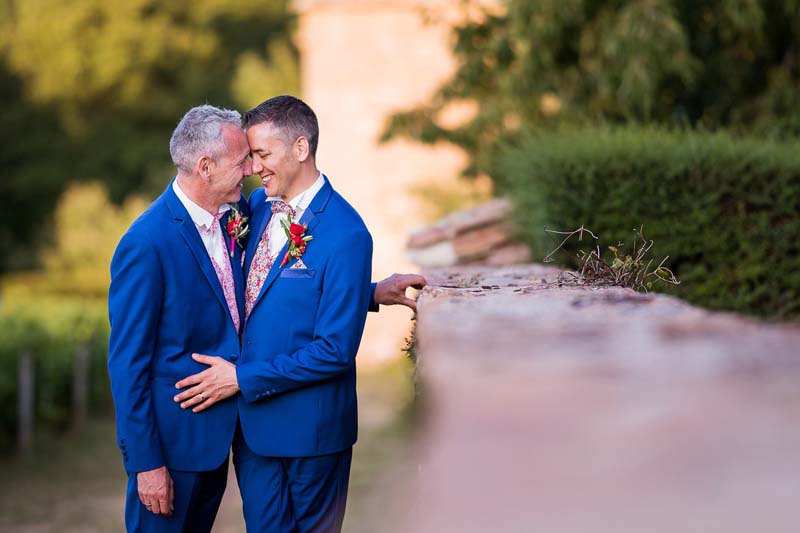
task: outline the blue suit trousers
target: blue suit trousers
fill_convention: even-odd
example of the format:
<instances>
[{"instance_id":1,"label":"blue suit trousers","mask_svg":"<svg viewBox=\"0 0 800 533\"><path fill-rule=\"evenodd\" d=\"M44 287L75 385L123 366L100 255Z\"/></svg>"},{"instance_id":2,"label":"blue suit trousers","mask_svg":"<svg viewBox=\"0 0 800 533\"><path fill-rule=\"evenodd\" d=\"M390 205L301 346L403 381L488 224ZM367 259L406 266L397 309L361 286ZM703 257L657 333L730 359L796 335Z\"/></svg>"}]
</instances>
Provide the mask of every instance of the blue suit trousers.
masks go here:
<instances>
[{"instance_id":1,"label":"blue suit trousers","mask_svg":"<svg viewBox=\"0 0 800 533\"><path fill-rule=\"evenodd\" d=\"M129 473L125 513L126 530L130 533L204 533L210 532L227 484L228 457L216 470L200 472L190 472L170 470L174 488L174 508L172 516L156 515L146 509L139 499L136 473Z\"/></svg>"},{"instance_id":2,"label":"blue suit trousers","mask_svg":"<svg viewBox=\"0 0 800 533\"><path fill-rule=\"evenodd\" d=\"M352 455L352 448L332 454L308 457L264 457L252 451L245 441L240 428L237 429L233 447L234 453L233 461L242 498L247 531L251 533L337 533L341 531L346 504Z\"/></svg>"}]
</instances>

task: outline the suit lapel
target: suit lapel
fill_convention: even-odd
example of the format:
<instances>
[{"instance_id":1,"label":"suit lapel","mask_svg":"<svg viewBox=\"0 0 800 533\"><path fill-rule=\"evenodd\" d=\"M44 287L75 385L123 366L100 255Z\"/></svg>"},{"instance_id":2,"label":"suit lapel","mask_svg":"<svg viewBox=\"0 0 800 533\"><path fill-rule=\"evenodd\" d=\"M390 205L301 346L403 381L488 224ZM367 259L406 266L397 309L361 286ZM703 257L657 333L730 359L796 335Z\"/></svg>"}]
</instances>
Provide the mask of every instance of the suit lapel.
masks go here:
<instances>
[{"instance_id":1,"label":"suit lapel","mask_svg":"<svg viewBox=\"0 0 800 533\"><path fill-rule=\"evenodd\" d=\"M229 314L228 305L218 278L207 252L194 223L183 205L175 194L171 183L168 188L167 195L167 203L173 216L172 224L178 224L178 230L191 252L226 313Z\"/></svg>"},{"instance_id":2,"label":"suit lapel","mask_svg":"<svg viewBox=\"0 0 800 533\"><path fill-rule=\"evenodd\" d=\"M318 214L323 211L333 191L332 187L325 176L325 184L315 196L308 208L304 213L299 222L301 224L309 224L305 234L313 235L312 230L316 227L320 220ZM282 248L276 257L275 261L266 278L259 294L253 305L253 309L268 291L271 286L284 268L292 264L294 259L289 260L283 267L280 264L288 248L288 239L287 242ZM309 246L313 245L309 242Z\"/></svg>"}]
</instances>

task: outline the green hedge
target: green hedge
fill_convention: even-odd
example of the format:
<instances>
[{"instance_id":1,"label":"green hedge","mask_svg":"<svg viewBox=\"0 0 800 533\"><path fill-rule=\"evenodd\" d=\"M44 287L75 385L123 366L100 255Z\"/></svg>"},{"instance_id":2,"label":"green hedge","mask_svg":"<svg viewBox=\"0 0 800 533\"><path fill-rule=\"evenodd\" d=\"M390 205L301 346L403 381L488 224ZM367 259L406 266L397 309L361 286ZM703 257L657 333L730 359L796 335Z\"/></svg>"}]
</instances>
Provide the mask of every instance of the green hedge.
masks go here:
<instances>
[{"instance_id":1,"label":"green hedge","mask_svg":"<svg viewBox=\"0 0 800 533\"><path fill-rule=\"evenodd\" d=\"M681 286L664 289L697 304L715 309L731 310L772 318L800 317L800 143L737 138L725 133L675 132L645 128L593 129L528 136L504 151L499 179L515 205L515 216L521 238L531 245L536 258L540 260L559 243L543 229L573 230L583 224L601 238L601 245L612 245L619 241L630 243L633 229L643 225L645 236L655 241L653 252L660 258L669 254L668 265L681 281ZM561 259L569 266L569 256L562 254Z\"/></svg>"},{"instance_id":2,"label":"green hedge","mask_svg":"<svg viewBox=\"0 0 800 533\"><path fill-rule=\"evenodd\" d=\"M35 391L35 426L37 431L44 430L60 431L68 428L71 420L73 367L78 346L85 346L89 351L89 410L91 414L106 414L112 412L109 381L106 366L109 325L103 309L97 306L73 305L44 306L35 313L31 307L17 307L13 312L5 311L0 315L0 431L0 451L13 449L17 432L18 400L18 371L20 354L30 352L34 359Z\"/></svg>"}]
</instances>

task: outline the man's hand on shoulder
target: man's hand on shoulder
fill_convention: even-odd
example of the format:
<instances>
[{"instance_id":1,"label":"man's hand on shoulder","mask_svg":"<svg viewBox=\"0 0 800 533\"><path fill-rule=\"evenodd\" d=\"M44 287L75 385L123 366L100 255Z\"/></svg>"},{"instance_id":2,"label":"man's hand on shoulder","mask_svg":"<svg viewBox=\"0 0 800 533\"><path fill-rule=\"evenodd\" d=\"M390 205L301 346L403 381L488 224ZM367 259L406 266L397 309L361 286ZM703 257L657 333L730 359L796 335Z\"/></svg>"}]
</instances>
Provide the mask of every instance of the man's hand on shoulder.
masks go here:
<instances>
[{"instance_id":1,"label":"man's hand on shoulder","mask_svg":"<svg viewBox=\"0 0 800 533\"><path fill-rule=\"evenodd\" d=\"M235 365L220 357L195 353L191 355L193 359L203 364L209 365L209 368L199 373L187 377L176 383L176 388L180 389L191 387L174 397L174 401L181 403L181 408L186 409L191 407L193 412L198 413L218 402L228 398L238 393L239 388Z\"/></svg>"},{"instance_id":2,"label":"man's hand on shoulder","mask_svg":"<svg viewBox=\"0 0 800 533\"><path fill-rule=\"evenodd\" d=\"M416 300L406 297L406 290L410 287L419 290L425 287L427 282L423 276L415 274L398 274L396 273L377 283L374 296L375 303L379 305L404 305L416 311Z\"/></svg>"},{"instance_id":3,"label":"man's hand on shoulder","mask_svg":"<svg viewBox=\"0 0 800 533\"><path fill-rule=\"evenodd\" d=\"M174 494L173 491L173 481L166 466L164 466L151 470L137 473L137 488L140 500L147 510L155 514L160 515L171 516L174 508L173 503Z\"/></svg>"}]
</instances>

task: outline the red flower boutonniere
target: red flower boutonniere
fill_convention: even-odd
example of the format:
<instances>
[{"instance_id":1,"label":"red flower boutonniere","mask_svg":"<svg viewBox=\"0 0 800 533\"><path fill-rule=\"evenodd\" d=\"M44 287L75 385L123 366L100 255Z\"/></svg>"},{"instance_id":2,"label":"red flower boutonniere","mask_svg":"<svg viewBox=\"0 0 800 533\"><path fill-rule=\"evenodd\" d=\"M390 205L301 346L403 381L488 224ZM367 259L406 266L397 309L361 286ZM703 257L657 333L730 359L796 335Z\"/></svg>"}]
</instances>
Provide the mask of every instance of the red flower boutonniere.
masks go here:
<instances>
[{"instance_id":1,"label":"red flower boutonniere","mask_svg":"<svg viewBox=\"0 0 800 533\"><path fill-rule=\"evenodd\" d=\"M287 236L288 240L288 248L280 266L284 267L291 257L298 259L305 253L308 242L314 239L312 235L305 235L308 226L294 223L293 224L291 215L287 214L288 218L288 223L286 220L282 221L282 225Z\"/></svg>"},{"instance_id":2,"label":"red flower boutonniere","mask_svg":"<svg viewBox=\"0 0 800 533\"><path fill-rule=\"evenodd\" d=\"M230 256L234 257L234 243L242 247L241 239L245 237L249 231L249 226L245 223L248 221L248 217L243 216L236 206L231 206L230 214L229 215L226 226L227 232L229 236L230 248Z\"/></svg>"}]
</instances>

